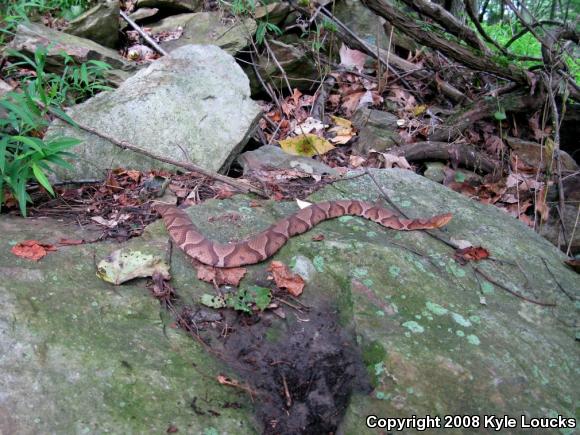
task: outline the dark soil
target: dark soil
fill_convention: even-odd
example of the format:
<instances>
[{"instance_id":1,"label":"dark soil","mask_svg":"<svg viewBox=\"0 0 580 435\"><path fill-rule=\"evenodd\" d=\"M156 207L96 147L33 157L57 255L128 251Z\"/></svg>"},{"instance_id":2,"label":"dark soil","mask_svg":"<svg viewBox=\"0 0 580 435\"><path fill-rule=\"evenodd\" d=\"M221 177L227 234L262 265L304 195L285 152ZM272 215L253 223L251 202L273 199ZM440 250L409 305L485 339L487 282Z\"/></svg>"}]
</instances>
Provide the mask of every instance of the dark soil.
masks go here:
<instances>
[{"instance_id":1,"label":"dark soil","mask_svg":"<svg viewBox=\"0 0 580 435\"><path fill-rule=\"evenodd\" d=\"M202 331L198 328L205 323L199 316L200 312L190 317L200 335L231 369L236 375L236 381L249 391L254 400L256 416L260 423L264 434L334 434L343 417L353 392L370 392L371 389L366 370L352 334L339 325L335 310L325 308L316 312L296 315L287 312L287 318L283 320L268 312L253 316L239 315L232 311L223 311L224 318L223 323L228 325L227 337L223 338L223 329L215 326Z\"/></svg>"}]
</instances>

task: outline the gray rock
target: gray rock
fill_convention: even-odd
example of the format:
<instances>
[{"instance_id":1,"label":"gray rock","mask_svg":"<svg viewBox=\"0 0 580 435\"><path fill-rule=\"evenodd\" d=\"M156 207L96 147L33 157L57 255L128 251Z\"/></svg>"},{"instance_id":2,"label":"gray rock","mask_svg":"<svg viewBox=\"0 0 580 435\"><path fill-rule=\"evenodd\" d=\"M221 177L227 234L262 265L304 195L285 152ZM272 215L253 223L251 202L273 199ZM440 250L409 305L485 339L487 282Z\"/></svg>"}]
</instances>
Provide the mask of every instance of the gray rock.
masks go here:
<instances>
[{"instance_id":1,"label":"gray rock","mask_svg":"<svg viewBox=\"0 0 580 435\"><path fill-rule=\"evenodd\" d=\"M259 117L260 109L249 97L248 79L232 57L216 46L185 46L158 60L128 79L116 91L103 93L69 110L71 117L80 123L112 136L120 140L124 140L152 153L182 161L190 161L208 170L216 171L227 168L247 141ZM122 150L106 140L89 133L66 126L59 120L52 124L47 133L47 137L58 135L78 137L85 142L71 150L79 157L71 161L76 169L72 172L58 172L57 177L67 179L101 177L108 168L119 166L143 170L176 168L136 153Z\"/></svg>"},{"instance_id":2,"label":"gray rock","mask_svg":"<svg viewBox=\"0 0 580 435\"><path fill-rule=\"evenodd\" d=\"M277 40L270 40L269 45L276 59L284 71L291 87L303 90L308 90L315 87L319 74L316 64L307 51L301 48L297 40L288 43ZM267 51L258 56L258 70L263 80L272 84L275 88L287 90L287 85L283 75L272 56ZM262 90L262 86L256 75L254 70L251 66L245 65L244 70L250 79L253 94Z\"/></svg>"},{"instance_id":3,"label":"gray rock","mask_svg":"<svg viewBox=\"0 0 580 435\"><path fill-rule=\"evenodd\" d=\"M425 177L433 181L438 183L442 183L445 178L445 174L444 170L447 166L446 164L439 162L425 162L426 169L424 173ZM466 181L470 180L482 182L483 181L483 177L471 171L460 168L455 170L456 175L458 173L462 175Z\"/></svg>"},{"instance_id":4,"label":"gray rock","mask_svg":"<svg viewBox=\"0 0 580 435\"><path fill-rule=\"evenodd\" d=\"M70 22L65 31L66 32L79 37L85 38L98 43L106 47L115 48L118 42L119 30L119 0L107 0L99 3L74 20Z\"/></svg>"},{"instance_id":5,"label":"gray rock","mask_svg":"<svg viewBox=\"0 0 580 435\"><path fill-rule=\"evenodd\" d=\"M359 130L358 136L358 140L353 146L353 150L356 154L365 155L372 149L379 151L384 151L389 148L400 145L403 141L398 132L397 117L390 113L378 110L362 108L357 110L352 120L353 125Z\"/></svg>"},{"instance_id":6,"label":"gray rock","mask_svg":"<svg viewBox=\"0 0 580 435\"><path fill-rule=\"evenodd\" d=\"M376 45L378 40L380 48L388 49L388 36L383 29L384 19L375 14L361 2L357 0L344 0L336 3L334 7L334 15L352 31L358 36L369 44Z\"/></svg>"},{"instance_id":7,"label":"gray rock","mask_svg":"<svg viewBox=\"0 0 580 435\"><path fill-rule=\"evenodd\" d=\"M218 46L231 54L235 54L249 44L249 42L256 30L256 24L254 20L250 18L246 18L229 22L222 21L222 13L217 12L210 12L188 13L171 16L149 26L152 30L153 34L166 31L174 31L179 27L183 28L183 33L179 39L169 41L161 42L160 46L166 50L171 51L182 46L192 44L209 44Z\"/></svg>"},{"instance_id":8,"label":"gray rock","mask_svg":"<svg viewBox=\"0 0 580 435\"><path fill-rule=\"evenodd\" d=\"M138 9L129 15L129 16L133 21L137 22L144 19L152 17L158 13L160 9L156 8L147 8L143 7L143 8Z\"/></svg>"},{"instance_id":9,"label":"gray rock","mask_svg":"<svg viewBox=\"0 0 580 435\"><path fill-rule=\"evenodd\" d=\"M309 280L300 301L311 309L301 313L285 308L286 320L273 320L267 341L288 346L288 325L312 321L328 305L338 312L343 326L355 332L374 391L370 394L354 393L338 433L376 434L376 430L361 428L367 415L398 417L457 414L521 415L574 417L576 412L578 347L573 326L578 310L554 282L578 297L580 278L563 264L564 255L526 226L492 206L480 204L406 170L373 171L374 177L397 205L413 218L451 211L455 215L443 233L490 249L494 257L507 262L482 260L474 265L511 291L530 299L554 303L556 307L542 307L517 297L455 262L452 249L423 232L402 232L386 229L364 219L345 217L319 224L314 230L291 239L273 258L300 269L308 262ZM119 248L118 244L97 244L63 247L36 263L13 256L9 249L19 240L35 239L53 243L62 237L92 239L89 235L49 219L40 220L0 218L0 368L0 426L5 433L163 433L171 423L184 433L223 433L250 434L263 431L252 416L252 403L241 392L214 382L219 373L256 387L264 374L231 372L204 347L168 325L172 322L139 279L116 288L96 278L93 262ZM186 210L208 237L224 241L245 238L297 209L295 204L264 200L263 207L249 207L256 199L240 195L227 200L211 200ZM213 285L198 280L189 260L176 248L171 255L172 284L184 302L198 301L204 293L214 293ZM336 182L308 198L311 202L344 198L374 200L379 192L368 176ZM161 222L155 222L139 237L124 246L166 258L167 234ZM240 287L247 288L264 279L269 262L249 267ZM214 219L235 211L243 217L234 225L226 219ZM325 235L323 242L312 241L313 232ZM197 407L193 410L190 403L198 396ZM239 409L225 403L240 403Z\"/></svg>"},{"instance_id":10,"label":"gray rock","mask_svg":"<svg viewBox=\"0 0 580 435\"><path fill-rule=\"evenodd\" d=\"M528 141L512 137L507 137L506 141L508 145L518 156L525 164L534 167L539 167L542 163L542 167L545 168L552 163L546 160L547 153L546 148L536 142ZM562 169L573 171L578 170L578 165L572 157L566 151L560 151L560 156L562 165Z\"/></svg>"},{"instance_id":11,"label":"gray rock","mask_svg":"<svg viewBox=\"0 0 580 435\"><path fill-rule=\"evenodd\" d=\"M9 48L26 53L33 56L36 48L41 45L48 48L46 63L49 68L54 71L62 71L64 67L63 62L62 51L73 58L77 63L83 63L89 60L100 60L106 62L114 68L125 70L131 70L135 67L115 51L90 40L54 30L42 25L28 22L20 24L17 29L14 39L8 45Z\"/></svg>"},{"instance_id":12,"label":"gray rock","mask_svg":"<svg viewBox=\"0 0 580 435\"><path fill-rule=\"evenodd\" d=\"M257 6L255 10L254 17L257 20L265 20L269 23L276 25L278 25L283 22L290 12L290 6L288 2L282 1L284 2L275 2L264 5Z\"/></svg>"},{"instance_id":13,"label":"gray rock","mask_svg":"<svg viewBox=\"0 0 580 435\"><path fill-rule=\"evenodd\" d=\"M238 158L238 161L243 168L244 175L257 170L280 169L296 169L310 174L321 175L325 174L336 175L338 174L336 170L321 162L314 160L311 158L291 155L285 152L279 147L272 145L265 145L255 150L242 153Z\"/></svg>"},{"instance_id":14,"label":"gray rock","mask_svg":"<svg viewBox=\"0 0 580 435\"><path fill-rule=\"evenodd\" d=\"M145 7L153 8L157 8L163 10L170 11L179 11L194 12L201 7L203 2L200 0L137 0L136 7L137 9Z\"/></svg>"},{"instance_id":15,"label":"gray rock","mask_svg":"<svg viewBox=\"0 0 580 435\"><path fill-rule=\"evenodd\" d=\"M10 253L11 246L20 240L37 238L55 243L62 238L93 239L99 237L100 231L83 231L52 219L23 219L3 216L0 220L0 299L3 305L0 314L0 433L21 435L100 433L130 434L165 433L170 425L176 426L180 433L208 433L216 424L207 410L219 408L220 433L241 433L252 427L251 413L245 404L241 409L222 407L223 403L237 403L240 397L236 391L207 380L223 373L223 368L201 347L197 347L188 336L169 325L173 321L154 298L150 298L143 279L115 287L96 278L92 257L103 255L114 247L108 244L60 247L57 255L47 256L37 263L21 259ZM195 398L207 394L212 402L200 406L205 415L197 415L190 405ZM163 250L155 241L143 239L142 251ZM200 366L205 375L200 377Z\"/></svg>"}]
</instances>

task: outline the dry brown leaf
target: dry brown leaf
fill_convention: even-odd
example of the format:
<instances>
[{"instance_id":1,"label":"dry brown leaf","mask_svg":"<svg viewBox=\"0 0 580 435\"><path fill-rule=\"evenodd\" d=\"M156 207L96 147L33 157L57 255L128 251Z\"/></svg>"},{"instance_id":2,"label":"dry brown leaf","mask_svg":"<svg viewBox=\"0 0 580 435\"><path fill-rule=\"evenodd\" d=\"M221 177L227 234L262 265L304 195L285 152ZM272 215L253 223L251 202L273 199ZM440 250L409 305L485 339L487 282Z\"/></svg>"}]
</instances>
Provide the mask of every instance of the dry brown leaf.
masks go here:
<instances>
[{"instance_id":1,"label":"dry brown leaf","mask_svg":"<svg viewBox=\"0 0 580 435\"><path fill-rule=\"evenodd\" d=\"M34 240L27 240L22 242L21 242L11 248L11 252L18 257L28 259L28 260L37 261L44 257L49 251L56 251L57 249L52 245L48 244L44 244L38 241Z\"/></svg>"},{"instance_id":2,"label":"dry brown leaf","mask_svg":"<svg viewBox=\"0 0 580 435\"><path fill-rule=\"evenodd\" d=\"M196 264L197 274L197 278L203 281L211 283L217 286L228 285L237 287L247 272L247 269L242 267L226 268L218 268L201 264Z\"/></svg>"},{"instance_id":3,"label":"dry brown leaf","mask_svg":"<svg viewBox=\"0 0 580 435\"><path fill-rule=\"evenodd\" d=\"M472 246L467 248L461 249L457 249L455 252L454 257L456 261L463 265L470 261L478 261L484 259L489 258L489 251L482 247L474 247Z\"/></svg>"},{"instance_id":4,"label":"dry brown leaf","mask_svg":"<svg viewBox=\"0 0 580 435\"><path fill-rule=\"evenodd\" d=\"M277 286L282 289L286 289L292 296L298 297L304 289L305 283L301 276L290 271L286 265L279 261L272 261L268 270L272 272L272 275Z\"/></svg>"},{"instance_id":5,"label":"dry brown leaf","mask_svg":"<svg viewBox=\"0 0 580 435\"><path fill-rule=\"evenodd\" d=\"M359 71L363 70L367 55L360 51L353 49L348 48L346 45L342 44L339 51L340 60L340 64L347 67L353 67Z\"/></svg>"},{"instance_id":6,"label":"dry brown leaf","mask_svg":"<svg viewBox=\"0 0 580 435\"><path fill-rule=\"evenodd\" d=\"M485 145L487 150L492 154L498 156L502 155L501 154L504 150L505 146L503 140L499 137L495 135L489 135L485 140Z\"/></svg>"},{"instance_id":7,"label":"dry brown leaf","mask_svg":"<svg viewBox=\"0 0 580 435\"><path fill-rule=\"evenodd\" d=\"M366 159L360 156L352 155L349 158L349 166L356 168L361 166L365 163Z\"/></svg>"},{"instance_id":8,"label":"dry brown leaf","mask_svg":"<svg viewBox=\"0 0 580 435\"><path fill-rule=\"evenodd\" d=\"M548 220L549 216L550 209L546 202L546 198L545 187L542 187L538 193L536 198L535 209L536 213L540 216L542 222L546 222Z\"/></svg>"}]
</instances>

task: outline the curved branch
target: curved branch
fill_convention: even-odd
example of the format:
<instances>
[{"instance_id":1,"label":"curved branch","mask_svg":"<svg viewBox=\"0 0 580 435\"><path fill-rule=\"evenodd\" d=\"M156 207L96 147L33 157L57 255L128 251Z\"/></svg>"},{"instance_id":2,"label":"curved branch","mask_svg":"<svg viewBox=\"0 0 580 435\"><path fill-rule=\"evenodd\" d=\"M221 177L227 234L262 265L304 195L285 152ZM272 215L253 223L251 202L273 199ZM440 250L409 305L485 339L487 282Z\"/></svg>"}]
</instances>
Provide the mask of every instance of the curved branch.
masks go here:
<instances>
[{"instance_id":1,"label":"curved branch","mask_svg":"<svg viewBox=\"0 0 580 435\"><path fill-rule=\"evenodd\" d=\"M391 23L402 32L422 44L435 49L458 62L471 68L476 70L489 72L516 82L522 84L529 84L529 79L525 71L517 66L512 64L503 66L498 64L491 59L473 50L473 48L463 46L458 43L449 40L435 32L423 30L420 24L416 23L413 19L397 10L386 0L363 0L363 3L368 7Z\"/></svg>"},{"instance_id":2,"label":"curved branch","mask_svg":"<svg viewBox=\"0 0 580 435\"><path fill-rule=\"evenodd\" d=\"M516 40L520 38L524 35L529 32L529 28L525 26L522 30L515 35L504 45L504 50L510 47ZM533 28L544 25L554 25L563 26L563 23L553 20L542 20L528 25Z\"/></svg>"},{"instance_id":3,"label":"curved branch","mask_svg":"<svg viewBox=\"0 0 580 435\"><path fill-rule=\"evenodd\" d=\"M489 50L485 45L478 37L474 31L460 22L450 13L445 9L433 2L428 2L424 0L402 0L406 5L412 8L421 14L429 17L439 24L448 32L459 38L464 39L467 44L474 48L479 50L485 54L489 54Z\"/></svg>"},{"instance_id":4,"label":"curved branch","mask_svg":"<svg viewBox=\"0 0 580 435\"><path fill-rule=\"evenodd\" d=\"M446 142L428 141L402 146L391 151L397 155L404 156L406 160L415 162L419 161L434 160L453 160L462 166L480 173L492 173L497 170L501 164L476 150L471 146L466 144L450 144Z\"/></svg>"}]
</instances>

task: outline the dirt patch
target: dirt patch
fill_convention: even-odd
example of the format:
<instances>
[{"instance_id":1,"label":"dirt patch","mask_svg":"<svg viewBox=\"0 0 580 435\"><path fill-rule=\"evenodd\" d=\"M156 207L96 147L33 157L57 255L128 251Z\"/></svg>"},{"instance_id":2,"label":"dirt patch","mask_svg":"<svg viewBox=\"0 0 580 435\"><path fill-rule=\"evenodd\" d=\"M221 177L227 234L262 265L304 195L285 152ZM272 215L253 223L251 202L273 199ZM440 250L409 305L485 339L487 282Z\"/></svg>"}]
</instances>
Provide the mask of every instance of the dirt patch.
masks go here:
<instances>
[{"instance_id":1,"label":"dirt patch","mask_svg":"<svg viewBox=\"0 0 580 435\"><path fill-rule=\"evenodd\" d=\"M203 339L237 375L236 381L249 391L255 402L256 415L262 426L264 434L322 434L335 433L343 417L353 392L370 392L371 388L359 350L353 338L354 334L339 325L335 310L325 307L310 312L306 315L289 313L286 319L281 319L268 312L253 316L240 314L230 311L222 311L222 324L228 325L227 330L219 327L203 328L204 320L215 321L215 317L202 314L206 309L188 315L191 324Z\"/></svg>"}]
</instances>

